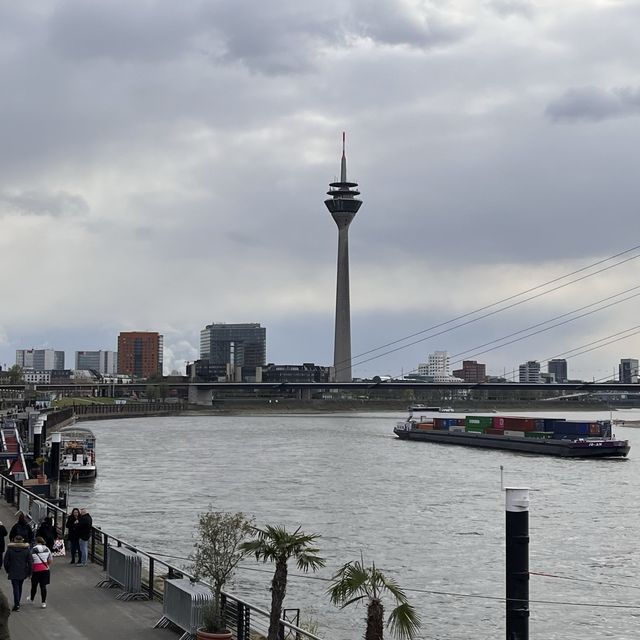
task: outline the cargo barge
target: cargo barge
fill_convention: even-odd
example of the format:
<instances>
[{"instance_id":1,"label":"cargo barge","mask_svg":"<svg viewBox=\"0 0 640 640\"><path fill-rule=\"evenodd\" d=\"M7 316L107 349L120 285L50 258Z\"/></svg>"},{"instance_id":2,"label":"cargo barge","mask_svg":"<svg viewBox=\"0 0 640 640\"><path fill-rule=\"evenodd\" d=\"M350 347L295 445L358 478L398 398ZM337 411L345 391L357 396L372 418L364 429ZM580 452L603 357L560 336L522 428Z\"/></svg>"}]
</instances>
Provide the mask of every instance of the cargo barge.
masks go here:
<instances>
[{"instance_id":1,"label":"cargo barge","mask_svg":"<svg viewBox=\"0 0 640 640\"><path fill-rule=\"evenodd\" d=\"M617 440L612 437L611 421L583 422L549 418L542 419L536 418L489 416L467 416L463 418L437 418L429 419L423 416L418 419L411 414L407 420L397 423L394 432L400 439L413 440L511 451L524 453L579 458L626 457L631 449L627 440Z\"/></svg>"}]
</instances>

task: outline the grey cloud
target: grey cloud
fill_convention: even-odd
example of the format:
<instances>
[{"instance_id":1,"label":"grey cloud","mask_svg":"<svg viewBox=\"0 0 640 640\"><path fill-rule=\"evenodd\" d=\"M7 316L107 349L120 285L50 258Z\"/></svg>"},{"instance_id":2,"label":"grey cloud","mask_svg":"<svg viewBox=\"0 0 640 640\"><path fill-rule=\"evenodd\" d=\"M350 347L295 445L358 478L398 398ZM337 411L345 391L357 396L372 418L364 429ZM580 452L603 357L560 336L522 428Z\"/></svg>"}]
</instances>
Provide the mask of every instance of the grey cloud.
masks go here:
<instances>
[{"instance_id":1,"label":"grey cloud","mask_svg":"<svg viewBox=\"0 0 640 640\"><path fill-rule=\"evenodd\" d=\"M382 44L397 45L406 45L418 48L428 48L456 41L460 39L466 33L466 29L452 21L445 13L432 8L421 12L401 0L390 1L386 0L367 0L355 3L354 10L356 15L355 20L357 27L356 35L365 35Z\"/></svg>"},{"instance_id":2,"label":"grey cloud","mask_svg":"<svg viewBox=\"0 0 640 640\"><path fill-rule=\"evenodd\" d=\"M549 104L546 109L546 115L553 121L576 121L580 120L599 121L612 118L635 115L640 115L640 89L622 88L607 90L594 87L568 89L563 95Z\"/></svg>"},{"instance_id":3,"label":"grey cloud","mask_svg":"<svg viewBox=\"0 0 640 640\"><path fill-rule=\"evenodd\" d=\"M49 39L54 48L70 58L75 59L104 57L119 60L159 61L173 58L191 46L191 39L198 31L198 24L189 3L170 3L151 0L146 2L125 2L118 0L107 2L86 2L82 0L69 0L59 4L49 19Z\"/></svg>"},{"instance_id":4,"label":"grey cloud","mask_svg":"<svg viewBox=\"0 0 640 640\"><path fill-rule=\"evenodd\" d=\"M11 214L60 217L86 216L90 209L85 199L78 195L62 191L54 192L37 191L33 190L14 193L0 193L0 213Z\"/></svg>"},{"instance_id":5,"label":"grey cloud","mask_svg":"<svg viewBox=\"0 0 640 640\"><path fill-rule=\"evenodd\" d=\"M506 17L513 16L517 16L529 18L533 16L535 9L534 4L528 0L487 0L487 6L500 15Z\"/></svg>"}]
</instances>

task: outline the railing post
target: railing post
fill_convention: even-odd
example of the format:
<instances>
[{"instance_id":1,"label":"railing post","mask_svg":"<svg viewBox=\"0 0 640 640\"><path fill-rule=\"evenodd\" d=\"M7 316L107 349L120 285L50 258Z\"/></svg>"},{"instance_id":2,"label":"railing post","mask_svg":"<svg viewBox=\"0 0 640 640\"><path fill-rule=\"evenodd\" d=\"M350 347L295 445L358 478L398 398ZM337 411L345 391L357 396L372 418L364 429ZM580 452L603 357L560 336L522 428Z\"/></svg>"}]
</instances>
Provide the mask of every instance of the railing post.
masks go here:
<instances>
[{"instance_id":1,"label":"railing post","mask_svg":"<svg viewBox=\"0 0 640 640\"><path fill-rule=\"evenodd\" d=\"M91 543L90 558L92 562L95 560L95 531L92 527L91 534Z\"/></svg>"},{"instance_id":2,"label":"railing post","mask_svg":"<svg viewBox=\"0 0 640 640\"><path fill-rule=\"evenodd\" d=\"M103 565L103 570L107 571L108 561L108 536L107 534L103 532L103 560L102 567Z\"/></svg>"},{"instance_id":3,"label":"railing post","mask_svg":"<svg viewBox=\"0 0 640 640\"><path fill-rule=\"evenodd\" d=\"M150 601L153 601L154 595L154 558L150 556L149 558L149 562L148 581L149 579L148 596Z\"/></svg>"},{"instance_id":4,"label":"railing post","mask_svg":"<svg viewBox=\"0 0 640 640\"><path fill-rule=\"evenodd\" d=\"M244 617L244 604L237 602L236 630L236 636L237 640L245 640Z\"/></svg>"}]
</instances>

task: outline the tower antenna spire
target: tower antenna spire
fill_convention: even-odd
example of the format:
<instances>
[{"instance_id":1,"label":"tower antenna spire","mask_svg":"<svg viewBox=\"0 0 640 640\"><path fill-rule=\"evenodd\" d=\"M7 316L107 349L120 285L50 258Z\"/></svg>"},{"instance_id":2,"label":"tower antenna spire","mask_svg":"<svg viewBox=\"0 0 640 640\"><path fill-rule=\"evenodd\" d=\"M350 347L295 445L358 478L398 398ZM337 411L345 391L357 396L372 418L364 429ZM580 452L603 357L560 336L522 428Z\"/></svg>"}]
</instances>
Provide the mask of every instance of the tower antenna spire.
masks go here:
<instances>
[{"instance_id":1,"label":"tower antenna spire","mask_svg":"<svg viewBox=\"0 0 640 640\"><path fill-rule=\"evenodd\" d=\"M345 184L347 181L346 155L345 150L345 141L346 135L343 130L342 137L343 147L342 151L341 168L341 176L340 181Z\"/></svg>"}]
</instances>

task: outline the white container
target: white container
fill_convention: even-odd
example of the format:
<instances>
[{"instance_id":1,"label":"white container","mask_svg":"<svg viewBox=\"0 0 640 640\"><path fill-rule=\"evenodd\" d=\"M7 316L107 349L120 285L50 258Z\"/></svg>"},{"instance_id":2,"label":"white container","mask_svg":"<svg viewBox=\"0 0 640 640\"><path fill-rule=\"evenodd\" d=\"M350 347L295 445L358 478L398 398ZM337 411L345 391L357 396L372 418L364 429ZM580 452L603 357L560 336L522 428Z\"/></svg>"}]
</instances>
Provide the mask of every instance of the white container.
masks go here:
<instances>
[{"instance_id":1,"label":"white container","mask_svg":"<svg viewBox=\"0 0 640 640\"><path fill-rule=\"evenodd\" d=\"M525 438L525 433L524 431L504 430L504 436L521 437Z\"/></svg>"}]
</instances>

